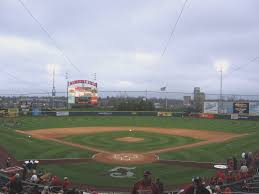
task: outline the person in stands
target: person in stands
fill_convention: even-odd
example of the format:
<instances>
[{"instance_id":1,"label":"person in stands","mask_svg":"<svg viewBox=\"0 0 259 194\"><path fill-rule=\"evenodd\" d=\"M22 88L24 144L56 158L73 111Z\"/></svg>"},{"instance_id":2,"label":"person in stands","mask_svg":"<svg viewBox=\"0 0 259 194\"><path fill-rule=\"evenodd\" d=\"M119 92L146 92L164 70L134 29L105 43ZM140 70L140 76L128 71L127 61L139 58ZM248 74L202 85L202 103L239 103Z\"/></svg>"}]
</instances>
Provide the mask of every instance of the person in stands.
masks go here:
<instances>
[{"instance_id":1,"label":"person in stands","mask_svg":"<svg viewBox=\"0 0 259 194\"><path fill-rule=\"evenodd\" d=\"M14 194L22 192L23 188L20 176L21 175L17 173L17 174L14 175L16 176L10 177L10 180L9 185L8 183L10 189L9 194Z\"/></svg>"},{"instance_id":2,"label":"person in stands","mask_svg":"<svg viewBox=\"0 0 259 194\"><path fill-rule=\"evenodd\" d=\"M133 188L131 192L131 194L159 194L159 192L158 188L155 183L152 182L151 173L150 171L144 171L144 174L143 179L134 184Z\"/></svg>"},{"instance_id":3,"label":"person in stands","mask_svg":"<svg viewBox=\"0 0 259 194\"><path fill-rule=\"evenodd\" d=\"M11 166L11 158L9 156L6 161L6 168L12 167Z\"/></svg>"},{"instance_id":4,"label":"person in stands","mask_svg":"<svg viewBox=\"0 0 259 194\"><path fill-rule=\"evenodd\" d=\"M202 183L203 182L201 178L202 177L196 177L192 179L192 184L188 186L183 190L183 194L210 194L210 191L207 189L205 187Z\"/></svg>"},{"instance_id":5,"label":"person in stands","mask_svg":"<svg viewBox=\"0 0 259 194\"><path fill-rule=\"evenodd\" d=\"M63 186L63 191L66 192L68 190L70 183L67 177L64 177Z\"/></svg>"},{"instance_id":6,"label":"person in stands","mask_svg":"<svg viewBox=\"0 0 259 194\"><path fill-rule=\"evenodd\" d=\"M31 177L30 181L33 183L37 183L38 181L38 177L35 170L33 170L33 175Z\"/></svg>"},{"instance_id":7,"label":"person in stands","mask_svg":"<svg viewBox=\"0 0 259 194\"><path fill-rule=\"evenodd\" d=\"M257 153L255 157L255 166L256 174L259 174L259 153Z\"/></svg>"},{"instance_id":8,"label":"person in stands","mask_svg":"<svg viewBox=\"0 0 259 194\"><path fill-rule=\"evenodd\" d=\"M161 182L159 178L156 179L156 183L159 193L160 194L162 194L164 191L164 186L162 182Z\"/></svg>"},{"instance_id":9,"label":"person in stands","mask_svg":"<svg viewBox=\"0 0 259 194\"><path fill-rule=\"evenodd\" d=\"M238 168L237 164L238 166L237 161L236 157L233 157L233 169L235 172Z\"/></svg>"}]
</instances>

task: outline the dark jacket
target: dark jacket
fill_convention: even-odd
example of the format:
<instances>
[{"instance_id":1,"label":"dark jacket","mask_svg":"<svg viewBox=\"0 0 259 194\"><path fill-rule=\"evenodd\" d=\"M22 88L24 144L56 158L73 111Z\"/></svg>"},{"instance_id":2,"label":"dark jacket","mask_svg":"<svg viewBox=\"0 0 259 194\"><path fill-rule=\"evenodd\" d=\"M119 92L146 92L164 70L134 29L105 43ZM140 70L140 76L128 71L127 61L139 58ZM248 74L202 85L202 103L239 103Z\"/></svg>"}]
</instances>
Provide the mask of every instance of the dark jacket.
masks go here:
<instances>
[{"instance_id":1,"label":"dark jacket","mask_svg":"<svg viewBox=\"0 0 259 194\"><path fill-rule=\"evenodd\" d=\"M201 186L199 186L198 188L197 186L196 194L210 194L210 193L205 187ZM183 190L185 191L182 193L187 194L194 194L195 193L194 190L194 186L192 185L190 186Z\"/></svg>"}]
</instances>

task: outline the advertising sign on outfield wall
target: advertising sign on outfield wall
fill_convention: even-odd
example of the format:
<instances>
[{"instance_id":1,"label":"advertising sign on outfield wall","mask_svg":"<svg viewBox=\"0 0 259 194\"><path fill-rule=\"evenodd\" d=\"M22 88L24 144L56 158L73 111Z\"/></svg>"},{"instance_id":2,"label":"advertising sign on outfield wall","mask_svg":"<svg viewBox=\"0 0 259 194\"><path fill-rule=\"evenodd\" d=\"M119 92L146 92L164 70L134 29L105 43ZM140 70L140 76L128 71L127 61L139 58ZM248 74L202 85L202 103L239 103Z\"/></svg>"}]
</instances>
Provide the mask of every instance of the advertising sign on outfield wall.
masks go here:
<instances>
[{"instance_id":1,"label":"advertising sign on outfield wall","mask_svg":"<svg viewBox=\"0 0 259 194\"><path fill-rule=\"evenodd\" d=\"M204 102L204 113L218 114L218 102Z\"/></svg>"},{"instance_id":2,"label":"advertising sign on outfield wall","mask_svg":"<svg viewBox=\"0 0 259 194\"><path fill-rule=\"evenodd\" d=\"M200 115L199 113L199 118L201 118L214 119L215 117L215 115L211 113L201 113Z\"/></svg>"},{"instance_id":3,"label":"advertising sign on outfield wall","mask_svg":"<svg viewBox=\"0 0 259 194\"><path fill-rule=\"evenodd\" d=\"M234 103L233 104L233 113L240 114L249 114L249 103L247 102L236 102Z\"/></svg>"},{"instance_id":4,"label":"advertising sign on outfield wall","mask_svg":"<svg viewBox=\"0 0 259 194\"><path fill-rule=\"evenodd\" d=\"M172 116L172 112L159 112L158 111L157 116L166 117L171 117Z\"/></svg>"},{"instance_id":5,"label":"advertising sign on outfield wall","mask_svg":"<svg viewBox=\"0 0 259 194\"><path fill-rule=\"evenodd\" d=\"M56 112L56 116L69 116L69 112L65 111L58 111L60 112Z\"/></svg>"},{"instance_id":6,"label":"advertising sign on outfield wall","mask_svg":"<svg viewBox=\"0 0 259 194\"><path fill-rule=\"evenodd\" d=\"M32 108L32 116L39 116L43 113L42 112L40 108Z\"/></svg>"},{"instance_id":7,"label":"advertising sign on outfield wall","mask_svg":"<svg viewBox=\"0 0 259 194\"><path fill-rule=\"evenodd\" d=\"M8 109L0 109L0 117L7 117L8 115Z\"/></svg>"},{"instance_id":8,"label":"advertising sign on outfield wall","mask_svg":"<svg viewBox=\"0 0 259 194\"><path fill-rule=\"evenodd\" d=\"M259 115L259 102L250 102L249 105L249 114L254 115Z\"/></svg>"},{"instance_id":9,"label":"advertising sign on outfield wall","mask_svg":"<svg viewBox=\"0 0 259 194\"><path fill-rule=\"evenodd\" d=\"M237 114L231 114L231 120L238 120L239 119L239 115Z\"/></svg>"}]
</instances>

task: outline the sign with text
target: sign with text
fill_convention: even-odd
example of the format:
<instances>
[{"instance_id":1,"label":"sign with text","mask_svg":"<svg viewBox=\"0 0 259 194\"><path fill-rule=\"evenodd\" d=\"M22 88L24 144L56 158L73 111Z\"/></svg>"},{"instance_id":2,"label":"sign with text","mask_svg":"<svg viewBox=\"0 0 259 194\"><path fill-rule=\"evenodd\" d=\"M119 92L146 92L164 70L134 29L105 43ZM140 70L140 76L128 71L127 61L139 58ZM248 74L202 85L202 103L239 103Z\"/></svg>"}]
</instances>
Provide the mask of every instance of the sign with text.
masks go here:
<instances>
[{"instance_id":1,"label":"sign with text","mask_svg":"<svg viewBox=\"0 0 259 194\"><path fill-rule=\"evenodd\" d=\"M69 112L65 111L58 111L60 112L56 112L56 116L69 116Z\"/></svg>"},{"instance_id":2,"label":"sign with text","mask_svg":"<svg viewBox=\"0 0 259 194\"><path fill-rule=\"evenodd\" d=\"M97 105L98 103L98 98L97 83L95 82L90 81L86 80L73 80L75 81L68 82L68 102L69 104L88 105Z\"/></svg>"},{"instance_id":3,"label":"sign with text","mask_svg":"<svg viewBox=\"0 0 259 194\"><path fill-rule=\"evenodd\" d=\"M204 102L204 113L207 113L218 114L218 102Z\"/></svg>"},{"instance_id":4,"label":"sign with text","mask_svg":"<svg viewBox=\"0 0 259 194\"><path fill-rule=\"evenodd\" d=\"M166 117L171 117L172 116L172 112L159 112L158 111L157 116Z\"/></svg>"},{"instance_id":5,"label":"sign with text","mask_svg":"<svg viewBox=\"0 0 259 194\"><path fill-rule=\"evenodd\" d=\"M249 114L254 115L259 115L259 102L250 102L249 105Z\"/></svg>"},{"instance_id":6,"label":"sign with text","mask_svg":"<svg viewBox=\"0 0 259 194\"><path fill-rule=\"evenodd\" d=\"M249 114L249 103L247 102L236 102L234 103L233 104L233 113L240 114Z\"/></svg>"}]
</instances>

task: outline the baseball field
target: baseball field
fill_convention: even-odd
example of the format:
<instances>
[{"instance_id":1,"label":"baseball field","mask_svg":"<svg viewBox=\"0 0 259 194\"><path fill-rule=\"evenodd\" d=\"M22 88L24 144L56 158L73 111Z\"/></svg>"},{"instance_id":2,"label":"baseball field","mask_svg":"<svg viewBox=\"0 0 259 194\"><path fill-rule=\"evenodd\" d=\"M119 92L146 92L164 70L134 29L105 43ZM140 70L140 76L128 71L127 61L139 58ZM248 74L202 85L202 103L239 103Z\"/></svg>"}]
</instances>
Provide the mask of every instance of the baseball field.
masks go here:
<instances>
[{"instance_id":1,"label":"baseball field","mask_svg":"<svg viewBox=\"0 0 259 194\"><path fill-rule=\"evenodd\" d=\"M0 154L9 154L16 160L37 159L41 161L40 169L62 177L67 176L73 182L79 184L85 184L102 188L128 190L134 182L141 178L144 170L150 170L154 177L160 178L168 189L176 188L182 184L189 183L193 176L210 176L216 172L210 167L215 163L225 163L227 158L234 156L240 157L241 152L258 151L259 122L253 121L227 120L216 120L189 118L120 116L78 116L76 117L34 117L0 118Z\"/></svg>"}]
</instances>

